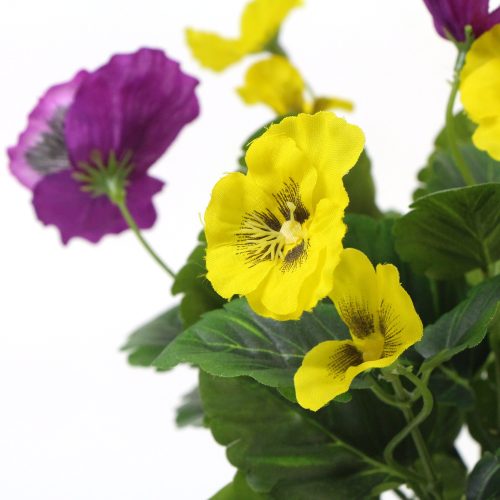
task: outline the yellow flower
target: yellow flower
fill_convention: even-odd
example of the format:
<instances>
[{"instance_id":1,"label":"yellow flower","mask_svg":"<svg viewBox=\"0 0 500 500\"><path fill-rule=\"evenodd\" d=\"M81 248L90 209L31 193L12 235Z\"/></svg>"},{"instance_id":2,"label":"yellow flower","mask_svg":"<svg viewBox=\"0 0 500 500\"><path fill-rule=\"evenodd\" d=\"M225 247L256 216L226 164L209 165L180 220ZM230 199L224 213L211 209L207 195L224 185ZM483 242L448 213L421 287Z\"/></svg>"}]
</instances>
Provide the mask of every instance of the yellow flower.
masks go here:
<instances>
[{"instance_id":1,"label":"yellow flower","mask_svg":"<svg viewBox=\"0 0 500 500\"><path fill-rule=\"evenodd\" d=\"M262 60L252 65L246 73L244 86L240 87L238 91L243 100L248 104L262 103L269 106L279 115L292 114L301 112L310 113L336 108L352 111L353 105L350 101L334 98L320 97L311 102L306 102L304 96L306 89L306 85L299 72L284 56L273 55L267 59Z\"/></svg>"},{"instance_id":2,"label":"yellow flower","mask_svg":"<svg viewBox=\"0 0 500 500\"><path fill-rule=\"evenodd\" d=\"M247 174L237 173L228 174L217 183L205 214L205 228L207 240L207 276L216 291L224 298L240 295L246 296L250 305L258 314L280 320L298 319L304 311L312 309L332 288L333 272L338 262L346 227L342 220L349 199L341 179L355 164L363 148L364 138L361 130L328 112L312 115L303 114L287 118L272 126L260 137L252 142L246 154Z\"/></svg>"},{"instance_id":3,"label":"yellow flower","mask_svg":"<svg viewBox=\"0 0 500 500\"><path fill-rule=\"evenodd\" d=\"M301 4L302 0L254 0L246 6L241 19L240 36L236 38L225 38L213 33L198 31L191 29L186 30L187 41L195 58L204 66L217 71L221 71L249 54L265 50L267 45L277 36L281 24L290 11Z\"/></svg>"},{"instance_id":4,"label":"yellow flower","mask_svg":"<svg viewBox=\"0 0 500 500\"><path fill-rule=\"evenodd\" d=\"M466 62L461 75L461 86L460 86L462 102L468 115L478 126L473 136L473 142L478 149L485 151L496 160L500 160L500 30L500 25L497 25L474 42L466 57Z\"/></svg>"},{"instance_id":5,"label":"yellow flower","mask_svg":"<svg viewBox=\"0 0 500 500\"><path fill-rule=\"evenodd\" d=\"M360 251L353 249L345 249L342 253L340 262L334 272L333 289L330 296L343 320L349 328L352 340L335 340L322 342L305 355L302 365L296 373L294 380L297 400L302 407L316 411L337 396L348 391L353 378L365 370L389 366L409 347L421 339L423 331L421 320L415 310L411 299L400 284L398 269L391 264L379 265L375 270L367 257Z\"/></svg>"}]
</instances>

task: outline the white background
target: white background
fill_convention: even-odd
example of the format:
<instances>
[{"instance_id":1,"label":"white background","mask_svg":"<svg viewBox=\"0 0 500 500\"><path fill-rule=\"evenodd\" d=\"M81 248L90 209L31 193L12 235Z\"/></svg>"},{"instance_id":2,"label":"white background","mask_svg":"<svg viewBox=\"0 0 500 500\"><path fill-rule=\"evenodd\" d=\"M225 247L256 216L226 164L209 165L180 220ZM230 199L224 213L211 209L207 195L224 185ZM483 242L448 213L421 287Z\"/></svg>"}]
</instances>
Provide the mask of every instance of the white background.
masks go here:
<instances>
[{"instance_id":1,"label":"white background","mask_svg":"<svg viewBox=\"0 0 500 500\"><path fill-rule=\"evenodd\" d=\"M175 302L169 294L170 282L128 234L107 237L97 247L77 240L64 249L54 228L45 228L34 218L29 192L8 175L6 154L1 152L0 193L0 498L11 500L39 499L50 500L125 500L206 499L233 476L222 449L205 429L176 430L172 419L181 395L193 387L197 375L184 366L164 375L127 366L125 355L118 350L130 331ZM234 169L241 142L273 115L264 107L245 108L233 90L241 81L249 59L220 75L202 70L190 55L183 40L186 25L235 35L244 0L85 0L0 0L0 150L15 143L35 102L49 85L67 80L81 67L92 69L106 62L112 53L133 51L142 46L160 47L202 81L198 92L202 108L201 117L186 129L152 172L169 183L157 202L160 220L147 237L175 270L181 266L194 244L211 187L222 173ZM283 28L282 41L298 67L318 92L354 99L358 110L349 119L364 128L378 186L379 206L405 210L415 185L415 173L427 157L434 136L442 124L454 54L453 47L436 36L429 16L421 0L309 0L304 7L293 12ZM468 446L464 452L468 461L474 460L474 449Z\"/></svg>"}]
</instances>

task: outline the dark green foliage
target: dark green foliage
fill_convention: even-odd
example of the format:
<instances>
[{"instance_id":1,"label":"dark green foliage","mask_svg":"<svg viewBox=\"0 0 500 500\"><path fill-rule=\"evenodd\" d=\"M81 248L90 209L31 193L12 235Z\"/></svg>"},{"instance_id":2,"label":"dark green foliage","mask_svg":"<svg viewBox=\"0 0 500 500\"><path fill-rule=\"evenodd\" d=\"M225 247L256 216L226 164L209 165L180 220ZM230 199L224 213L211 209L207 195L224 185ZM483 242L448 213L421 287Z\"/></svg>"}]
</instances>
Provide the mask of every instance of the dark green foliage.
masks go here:
<instances>
[{"instance_id":1,"label":"dark green foliage","mask_svg":"<svg viewBox=\"0 0 500 500\"><path fill-rule=\"evenodd\" d=\"M497 500L500 496L500 450L497 450L496 453L485 453L481 459L476 465L470 475L467 482L467 500Z\"/></svg>"},{"instance_id":2,"label":"dark green foliage","mask_svg":"<svg viewBox=\"0 0 500 500\"><path fill-rule=\"evenodd\" d=\"M187 262L177 274L171 290L174 295L180 293L184 294L180 306L180 313L185 327L188 327L196 322L203 313L221 307L225 302L213 289L210 283L206 278L206 268L205 261L206 241L203 233L200 233L198 246L194 250L188 258Z\"/></svg>"},{"instance_id":3,"label":"dark green foliage","mask_svg":"<svg viewBox=\"0 0 500 500\"><path fill-rule=\"evenodd\" d=\"M396 249L403 260L410 263L416 272L424 273L433 278L440 279L461 277L467 272L478 268L487 273L496 260L500 259L500 183L491 183L437 192L419 199L411 205L412 210L395 223Z\"/></svg>"},{"instance_id":4,"label":"dark green foliage","mask_svg":"<svg viewBox=\"0 0 500 500\"><path fill-rule=\"evenodd\" d=\"M175 306L148 323L144 325L131 334L128 339L122 350L129 351L128 360L131 365L149 367L153 361L164 349L183 329L183 327L179 312L179 306Z\"/></svg>"}]
</instances>

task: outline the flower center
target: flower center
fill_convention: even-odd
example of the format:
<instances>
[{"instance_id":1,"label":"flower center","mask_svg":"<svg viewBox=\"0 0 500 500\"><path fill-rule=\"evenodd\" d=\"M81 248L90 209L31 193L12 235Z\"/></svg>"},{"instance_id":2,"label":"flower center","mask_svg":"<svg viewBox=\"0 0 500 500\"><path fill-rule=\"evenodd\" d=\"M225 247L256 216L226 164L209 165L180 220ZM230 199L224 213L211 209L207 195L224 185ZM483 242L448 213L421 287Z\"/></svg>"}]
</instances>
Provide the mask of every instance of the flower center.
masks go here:
<instances>
[{"instance_id":1,"label":"flower center","mask_svg":"<svg viewBox=\"0 0 500 500\"><path fill-rule=\"evenodd\" d=\"M279 232L280 236L284 241L285 245L293 245L300 242L301 240L305 239L306 233L305 229L303 229L301 224L295 220L294 215L296 209L296 205L292 202L286 202L287 206L290 212L290 219L285 221L282 225Z\"/></svg>"},{"instance_id":2,"label":"flower center","mask_svg":"<svg viewBox=\"0 0 500 500\"><path fill-rule=\"evenodd\" d=\"M379 333L372 333L372 334L362 339L354 339L355 345L362 355L364 362L377 360L382 357L382 353L384 349L384 337Z\"/></svg>"}]
</instances>

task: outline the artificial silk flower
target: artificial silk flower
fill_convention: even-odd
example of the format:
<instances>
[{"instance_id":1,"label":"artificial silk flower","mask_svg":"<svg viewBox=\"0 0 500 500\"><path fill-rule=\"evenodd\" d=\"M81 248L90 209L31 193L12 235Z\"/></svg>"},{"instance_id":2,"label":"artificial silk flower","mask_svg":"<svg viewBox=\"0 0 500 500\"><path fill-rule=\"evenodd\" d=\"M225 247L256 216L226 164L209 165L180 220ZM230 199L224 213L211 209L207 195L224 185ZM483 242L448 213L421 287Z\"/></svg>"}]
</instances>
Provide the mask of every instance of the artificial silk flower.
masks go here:
<instances>
[{"instance_id":1,"label":"artificial silk flower","mask_svg":"<svg viewBox=\"0 0 500 500\"><path fill-rule=\"evenodd\" d=\"M252 142L246 154L247 174L233 173L227 175L215 185L205 216L207 276L216 291L223 297L228 299L235 295L245 296L253 310L260 315L280 320L298 319L304 311L312 309L332 288L333 271L338 263L346 228L342 218L349 200L341 179L355 164L363 150L364 136L361 130L328 112L321 112L314 115L301 114L287 118L272 126L261 136Z\"/></svg>"},{"instance_id":2,"label":"artificial silk flower","mask_svg":"<svg viewBox=\"0 0 500 500\"><path fill-rule=\"evenodd\" d=\"M303 0L253 0L246 7L242 15L239 38L225 38L213 33L190 29L186 30L187 41L195 58L204 66L216 71L221 71L240 60L246 55L262 51L276 38L281 24L288 14L290 10L300 5Z\"/></svg>"},{"instance_id":3,"label":"artificial silk flower","mask_svg":"<svg viewBox=\"0 0 500 500\"><path fill-rule=\"evenodd\" d=\"M92 73L81 71L71 81L50 88L41 99L29 117L27 129L21 134L17 146L8 149L11 172L27 187L33 191L33 203L38 217L43 223L57 225L64 243L77 236L96 243L107 233L118 233L126 229L127 225L118 208L109 199L110 189L125 188L127 207L141 229L151 227L157 217L151 198L163 188L163 182L147 175L147 170L166 150L183 127L199 114L199 106L194 91L198 81L180 71L179 63L167 58L161 50L142 49L132 54L113 56L107 64Z\"/></svg>"},{"instance_id":4,"label":"artificial silk flower","mask_svg":"<svg viewBox=\"0 0 500 500\"><path fill-rule=\"evenodd\" d=\"M461 99L465 110L472 121L479 125L472 136L473 142L478 149L486 151L493 159L500 160L500 95L498 91L500 87L500 24L483 35L473 43L467 55L465 65L461 74Z\"/></svg>"},{"instance_id":5,"label":"artificial silk flower","mask_svg":"<svg viewBox=\"0 0 500 500\"><path fill-rule=\"evenodd\" d=\"M285 56L273 55L252 65L246 73L244 86L240 87L238 91L243 100L248 104L262 103L267 105L273 109L277 115L294 114L301 112L310 113L315 113L319 111L337 108L352 111L354 105L349 101L331 97L318 97L312 103L305 100L306 85L299 72L289 61Z\"/></svg>"},{"instance_id":6,"label":"artificial silk flower","mask_svg":"<svg viewBox=\"0 0 500 500\"><path fill-rule=\"evenodd\" d=\"M390 264L378 265L375 270L368 258L360 251L348 248L342 252L340 262L334 272L333 287L330 296L340 316L349 328L351 340L333 340L320 343L305 355L301 366L295 375L294 380L297 400L302 407L316 411L340 394L347 392L355 376L368 369L386 367L392 364L406 349L420 340L423 333L423 326L410 297L401 285L397 268Z\"/></svg>"},{"instance_id":7,"label":"artificial silk flower","mask_svg":"<svg viewBox=\"0 0 500 500\"><path fill-rule=\"evenodd\" d=\"M500 21L500 8L495 9L493 12L489 13L489 0L424 0L425 4L432 15L436 29L441 36L448 39L451 37L454 41L462 42L466 40L465 30L466 26L471 25L474 36L478 37Z\"/></svg>"}]
</instances>

